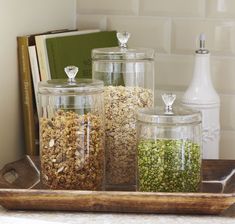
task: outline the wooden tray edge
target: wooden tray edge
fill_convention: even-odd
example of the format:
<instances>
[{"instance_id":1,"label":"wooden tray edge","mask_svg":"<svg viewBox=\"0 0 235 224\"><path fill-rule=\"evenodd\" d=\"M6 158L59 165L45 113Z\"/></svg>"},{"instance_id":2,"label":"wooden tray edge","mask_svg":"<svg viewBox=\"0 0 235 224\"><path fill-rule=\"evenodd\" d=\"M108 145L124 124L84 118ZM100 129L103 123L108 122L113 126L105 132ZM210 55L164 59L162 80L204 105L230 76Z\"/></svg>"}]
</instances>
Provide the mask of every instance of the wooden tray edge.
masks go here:
<instances>
[{"instance_id":1,"label":"wooden tray edge","mask_svg":"<svg viewBox=\"0 0 235 224\"><path fill-rule=\"evenodd\" d=\"M5 208L12 210L35 210L68 211L104 212L141 213L175 214L199 214L218 215L225 212L228 209L235 204L235 194L192 193L157 193L135 192L116 192L80 191L46 190L37 190L29 189L31 190L19 189L0 189L0 204Z\"/></svg>"}]
</instances>

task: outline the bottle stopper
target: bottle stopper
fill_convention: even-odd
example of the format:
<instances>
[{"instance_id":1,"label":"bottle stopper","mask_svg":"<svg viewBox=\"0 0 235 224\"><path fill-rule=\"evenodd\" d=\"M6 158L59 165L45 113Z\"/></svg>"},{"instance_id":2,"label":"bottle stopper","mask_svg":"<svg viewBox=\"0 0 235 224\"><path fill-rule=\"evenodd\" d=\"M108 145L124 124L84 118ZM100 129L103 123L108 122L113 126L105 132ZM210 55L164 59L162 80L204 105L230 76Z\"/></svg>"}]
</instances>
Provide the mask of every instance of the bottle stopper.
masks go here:
<instances>
[{"instance_id":1,"label":"bottle stopper","mask_svg":"<svg viewBox=\"0 0 235 224\"><path fill-rule=\"evenodd\" d=\"M199 47L201 47L197 50L196 51L197 54L208 54L209 52L210 51L205 48L206 39L206 35L203 33L202 32L199 36Z\"/></svg>"}]
</instances>

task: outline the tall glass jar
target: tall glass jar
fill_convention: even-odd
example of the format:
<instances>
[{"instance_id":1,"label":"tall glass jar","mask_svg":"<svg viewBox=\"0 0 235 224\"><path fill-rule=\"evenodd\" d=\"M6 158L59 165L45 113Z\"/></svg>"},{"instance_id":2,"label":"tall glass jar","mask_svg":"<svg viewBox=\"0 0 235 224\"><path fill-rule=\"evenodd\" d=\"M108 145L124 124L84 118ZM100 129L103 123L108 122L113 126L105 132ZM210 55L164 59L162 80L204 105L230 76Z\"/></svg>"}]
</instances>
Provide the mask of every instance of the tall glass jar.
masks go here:
<instances>
[{"instance_id":1,"label":"tall glass jar","mask_svg":"<svg viewBox=\"0 0 235 224\"><path fill-rule=\"evenodd\" d=\"M126 33L117 33L120 47L112 48L94 49L92 52L92 66L93 78L96 79L103 80L105 85L104 92L105 116L106 165L106 188L117 190L136 188L136 113L137 109L153 106L154 100L154 50L150 49L131 49L127 48L127 42L130 34L125 32Z\"/></svg>"},{"instance_id":2,"label":"tall glass jar","mask_svg":"<svg viewBox=\"0 0 235 224\"><path fill-rule=\"evenodd\" d=\"M199 190L201 178L201 147L202 143L201 126L201 113L185 107L171 107L174 101L176 96L171 94L165 94L162 96L165 103L165 108L140 109L137 116L138 118L138 147L137 145L138 187L138 191L161 192L195 192Z\"/></svg>"},{"instance_id":3,"label":"tall glass jar","mask_svg":"<svg viewBox=\"0 0 235 224\"><path fill-rule=\"evenodd\" d=\"M103 104L103 82L98 80L80 79L74 79L78 70L75 66L68 66L65 70L68 76L68 80L51 80L39 83L40 117L40 148L41 170L41 179L43 184L47 187L53 189L68 189L91 190L102 190L104 182L104 161L105 155L104 151Z\"/></svg>"}]
</instances>

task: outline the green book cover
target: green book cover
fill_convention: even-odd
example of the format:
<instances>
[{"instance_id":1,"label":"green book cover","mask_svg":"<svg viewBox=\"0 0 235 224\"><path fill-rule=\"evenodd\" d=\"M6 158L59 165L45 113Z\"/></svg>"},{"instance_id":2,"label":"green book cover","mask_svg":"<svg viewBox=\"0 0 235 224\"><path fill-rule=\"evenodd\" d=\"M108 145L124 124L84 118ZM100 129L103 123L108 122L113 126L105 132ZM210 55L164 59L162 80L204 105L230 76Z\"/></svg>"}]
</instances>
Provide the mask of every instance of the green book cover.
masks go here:
<instances>
[{"instance_id":1,"label":"green book cover","mask_svg":"<svg viewBox=\"0 0 235 224\"><path fill-rule=\"evenodd\" d=\"M113 47L118 46L118 41L116 35L116 31L101 31L101 32L70 36L57 37L48 39L46 39L47 50L51 77L53 79L63 78L67 78L65 73L64 68L69 65L74 65L78 67L79 71L77 75L78 78L92 78L92 66L91 53L92 49L96 48Z\"/></svg>"}]
</instances>

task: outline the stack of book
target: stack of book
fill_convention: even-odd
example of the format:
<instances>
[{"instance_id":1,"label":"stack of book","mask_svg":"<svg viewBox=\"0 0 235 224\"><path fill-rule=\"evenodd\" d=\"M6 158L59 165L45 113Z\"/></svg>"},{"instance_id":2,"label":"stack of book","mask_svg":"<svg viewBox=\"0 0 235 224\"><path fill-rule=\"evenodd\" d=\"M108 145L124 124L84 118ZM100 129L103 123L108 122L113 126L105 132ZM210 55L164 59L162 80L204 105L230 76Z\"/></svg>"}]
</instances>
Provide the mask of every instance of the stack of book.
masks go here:
<instances>
[{"instance_id":1,"label":"stack of book","mask_svg":"<svg viewBox=\"0 0 235 224\"><path fill-rule=\"evenodd\" d=\"M40 109L38 103L38 83L41 81L45 81L51 79L66 78L66 74L64 72L64 67L71 65L79 66L78 78L91 78L92 73L91 50L95 48L112 47L117 46L118 44L116 36L116 31L83 30L82 30L64 30L51 31L43 33L21 36L17 37L19 70L19 77L21 89L21 94L23 114L24 132L25 145L26 149L26 154L31 155L39 155L39 122Z\"/></svg>"}]
</instances>

